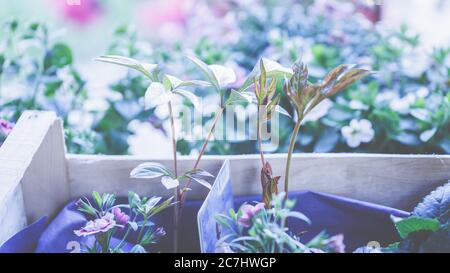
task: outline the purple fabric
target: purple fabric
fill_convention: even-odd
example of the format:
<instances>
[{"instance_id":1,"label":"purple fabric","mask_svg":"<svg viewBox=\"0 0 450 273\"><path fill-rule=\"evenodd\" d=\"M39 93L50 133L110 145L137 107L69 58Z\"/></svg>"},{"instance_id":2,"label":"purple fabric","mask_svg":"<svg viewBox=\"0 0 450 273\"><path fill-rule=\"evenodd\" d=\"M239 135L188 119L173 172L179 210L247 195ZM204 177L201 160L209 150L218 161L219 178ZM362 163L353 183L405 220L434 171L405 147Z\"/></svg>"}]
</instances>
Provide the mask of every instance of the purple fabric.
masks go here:
<instances>
[{"instance_id":1,"label":"purple fabric","mask_svg":"<svg viewBox=\"0 0 450 273\"><path fill-rule=\"evenodd\" d=\"M34 252L39 240L46 226L47 222L47 217L44 216L26 228L16 234L12 237L6 242L0 246L0 253L25 253Z\"/></svg>"},{"instance_id":2,"label":"purple fabric","mask_svg":"<svg viewBox=\"0 0 450 273\"><path fill-rule=\"evenodd\" d=\"M400 240L393 224L390 218L390 214L400 217L408 217L410 213L403 211L371 203L333 195L308 191L290 194L289 198L297 200L295 210L303 213L311 220L312 224L311 226L297 219L293 219L289 221L290 227L294 234L302 233L301 239L305 242L309 240L322 231L326 231L328 235L344 234L344 241L347 252L352 251L359 247L363 246L372 241L377 241L382 245L386 245ZM253 200L260 201L261 197L257 196L249 197L249 196L235 198L235 204L241 204L246 201Z\"/></svg>"},{"instance_id":3,"label":"purple fabric","mask_svg":"<svg viewBox=\"0 0 450 273\"><path fill-rule=\"evenodd\" d=\"M394 242L398 240L397 234L389 216L393 214L400 217L407 217L409 213L391 208L369 203L322 193L306 191L291 193L290 198L297 200L296 209L309 217L313 224L309 226L299 221L293 220L289 222L293 232L297 233L306 231L302 238L308 240L323 230L332 235L343 233L345 237L345 243L347 247L347 251L351 251L360 246L365 245L370 241L377 241L384 245ZM56 252L63 253L72 252L67 247L67 243L71 241L81 242L79 238L74 235L73 230L78 229L84 225L86 220L82 214L77 211L73 201L66 206L48 226L38 241L35 252ZM187 202L182 215L179 239L179 252L199 252L198 229L196 215L203 201ZM173 230L172 226L173 210L169 209L153 219L157 226L165 227L167 234L153 251L171 252L173 243ZM13 237L14 241L8 241L5 245L9 246L20 245L25 241L29 241L26 230L34 227L30 226L17 237ZM260 196L235 197L235 208L245 202L260 201ZM1 247L0 252L16 252L14 247L5 248ZM23 248L21 252L32 252L32 248ZM131 237L130 246L133 243Z\"/></svg>"}]
</instances>

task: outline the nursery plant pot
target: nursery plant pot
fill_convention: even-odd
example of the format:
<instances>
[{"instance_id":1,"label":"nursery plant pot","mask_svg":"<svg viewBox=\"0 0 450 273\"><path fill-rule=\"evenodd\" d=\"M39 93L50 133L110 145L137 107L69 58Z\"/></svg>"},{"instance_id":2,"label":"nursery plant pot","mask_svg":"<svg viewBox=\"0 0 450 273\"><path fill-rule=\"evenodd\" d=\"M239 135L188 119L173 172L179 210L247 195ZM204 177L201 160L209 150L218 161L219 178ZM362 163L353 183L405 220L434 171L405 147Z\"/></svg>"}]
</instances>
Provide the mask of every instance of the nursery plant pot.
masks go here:
<instances>
[{"instance_id":1,"label":"nursery plant pot","mask_svg":"<svg viewBox=\"0 0 450 273\"><path fill-rule=\"evenodd\" d=\"M0 150L0 245L27 226L44 216L54 219L66 205L82 196L89 196L93 190L103 193L115 193L119 196L126 196L129 190L144 196L158 196L167 197L171 195L158 181L143 182L129 177L130 171L139 164L149 161L170 165L171 160L157 160L127 156L73 155L66 153L62 121L52 112L27 111L22 116ZM302 154L293 156L290 195L297 198L297 208L311 218L313 227L298 226L298 230L311 229L310 233L324 229L331 234L353 229L356 222L362 231L365 224L378 223L364 220L366 215L379 215L378 210L383 216L399 211L388 208L396 208L403 211L409 211L427 194L450 179L450 155L388 155L366 154ZM236 155L232 156L204 156L199 166L217 176L217 181L223 176L218 174L225 161L229 160L229 182L232 188L235 207L245 201L256 201L261 191L259 180L261 167L257 155ZM200 247L196 216L208 192L202 185L194 185L188 196L189 201L182 215L180 239L180 251L200 251ZM285 168L286 154L266 155L276 174ZM370 233L354 232L346 238L367 244L367 240L381 240L373 229ZM172 209L170 209L154 220L167 228L167 241L171 236ZM197 159L183 156L179 161L179 171L191 169ZM347 225L333 221L349 215L354 219ZM171 241L162 243L162 251L170 251ZM368 203L381 205L368 210ZM361 207L355 200L365 200ZM353 242L346 241L348 247L353 247ZM321 204L320 209L310 204ZM209 225L203 225L208 230L212 230ZM306 188L312 192L300 192ZM226 205L230 206L231 202L227 199ZM68 251L63 244L63 251ZM206 242L204 236L201 242Z\"/></svg>"}]
</instances>

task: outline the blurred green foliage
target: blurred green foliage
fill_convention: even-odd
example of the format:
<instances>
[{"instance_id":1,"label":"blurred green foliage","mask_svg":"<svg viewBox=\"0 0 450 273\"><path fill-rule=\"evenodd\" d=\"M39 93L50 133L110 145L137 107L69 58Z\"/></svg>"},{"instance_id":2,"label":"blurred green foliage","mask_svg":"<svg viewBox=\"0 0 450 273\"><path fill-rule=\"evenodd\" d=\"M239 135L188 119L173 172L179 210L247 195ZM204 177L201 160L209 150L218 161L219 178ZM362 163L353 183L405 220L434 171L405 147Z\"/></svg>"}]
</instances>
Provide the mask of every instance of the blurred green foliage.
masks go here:
<instances>
[{"instance_id":1,"label":"blurred green foliage","mask_svg":"<svg viewBox=\"0 0 450 273\"><path fill-rule=\"evenodd\" d=\"M313 82L323 77L327 70L341 63L357 63L378 72L375 76L358 83L324 105L321 110L311 115L304 124L297 140L297 151L310 152L437 153L450 153L450 46L423 52L420 37L403 26L396 30L388 30L379 25L373 25L358 16L335 16L331 14L314 12L314 5L280 5L273 1L264 1L251 9L238 5L230 12L236 12L236 25L240 34L237 43L219 43L207 37L200 37L189 49L184 41L152 47L148 42L140 38L136 30L128 26L119 26L114 33L107 53L126 56L152 63L157 63L166 70L174 74L194 78L202 78L185 57L186 53L194 54L208 64L234 64L248 74L260 57L268 57L288 66L301 56L310 69L310 77ZM141 100L150 82L132 71L110 84L106 110L91 112L84 110L83 105L88 98L87 83L75 66L72 50L65 44L54 39L53 34L44 24L9 21L2 25L0 40L0 115L14 122L25 109L53 110L65 120L69 152L78 153L127 154L129 147L128 139L133 133L129 123L148 123L165 133L167 118L151 110L145 111ZM375 133L373 140L356 147L349 147L340 129L350 125L351 120L369 120ZM212 141L206 150L207 154L234 154L257 153L255 141ZM293 122L286 118L280 118L280 145L271 152L286 152L290 133L293 127ZM189 154L200 148L202 141L194 142L180 138L177 145L178 151L183 154ZM74 111L93 116L90 126L81 126L69 118ZM201 97L213 96L210 90L202 88L195 91ZM284 108L293 113L285 97L280 103ZM6 92L6 85L15 92ZM211 118L203 118L206 123Z\"/></svg>"}]
</instances>

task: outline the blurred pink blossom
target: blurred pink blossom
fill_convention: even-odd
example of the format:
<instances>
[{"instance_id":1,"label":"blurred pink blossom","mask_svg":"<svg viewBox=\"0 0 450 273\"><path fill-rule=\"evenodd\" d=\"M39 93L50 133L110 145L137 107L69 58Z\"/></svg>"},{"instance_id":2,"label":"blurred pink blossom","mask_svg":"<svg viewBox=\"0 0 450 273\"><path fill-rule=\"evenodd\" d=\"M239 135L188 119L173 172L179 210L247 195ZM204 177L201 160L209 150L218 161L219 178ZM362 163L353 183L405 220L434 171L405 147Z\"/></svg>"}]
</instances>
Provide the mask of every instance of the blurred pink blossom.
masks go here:
<instances>
[{"instance_id":1,"label":"blurred pink blossom","mask_svg":"<svg viewBox=\"0 0 450 273\"><path fill-rule=\"evenodd\" d=\"M188 8L189 0L168 0L164 1L160 0L155 0L153 1L146 1L139 5L137 11L137 17L142 29L147 31L147 33L155 39L163 42L164 43L172 43L178 41L185 33L185 25L188 20Z\"/></svg>"},{"instance_id":2,"label":"blurred pink blossom","mask_svg":"<svg viewBox=\"0 0 450 273\"><path fill-rule=\"evenodd\" d=\"M187 19L187 13L186 6L187 0L168 0L166 1L149 1L142 5L139 9L139 16L141 20L146 26L150 26L156 28L162 27L163 25L167 24L184 25Z\"/></svg>"},{"instance_id":3,"label":"blurred pink blossom","mask_svg":"<svg viewBox=\"0 0 450 273\"><path fill-rule=\"evenodd\" d=\"M108 231L116 226L116 223L114 219L114 215L110 213L106 213L102 218L87 222L87 223L84 227L79 230L74 231L75 235L79 236L79 237L83 236L83 237L96 234L101 232L103 233Z\"/></svg>"},{"instance_id":4,"label":"blurred pink blossom","mask_svg":"<svg viewBox=\"0 0 450 273\"><path fill-rule=\"evenodd\" d=\"M0 134L3 134L4 136L8 136L11 132L14 126L14 124L6 120L0 119Z\"/></svg>"},{"instance_id":5,"label":"blurred pink blossom","mask_svg":"<svg viewBox=\"0 0 450 273\"><path fill-rule=\"evenodd\" d=\"M118 224L122 225L126 225L129 221L130 220L130 216L121 211L121 209L117 207L112 210L112 211Z\"/></svg>"},{"instance_id":6,"label":"blurred pink blossom","mask_svg":"<svg viewBox=\"0 0 450 273\"><path fill-rule=\"evenodd\" d=\"M242 215L240 216L238 220L238 224L242 225L243 227L248 228L251 226L252 222L252 218L259 212L265 208L265 204L263 203L259 203L254 206L247 204L243 205L241 208Z\"/></svg>"},{"instance_id":7,"label":"blurred pink blossom","mask_svg":"<svg viewBox=\"0 0 450 273\"><path fill-rule=\"evenodd\" d=\"M65 18L78 24L82 25L90 23L96 19L100 16L102 12L101 5L99 0L52 0L52 4L55 4L60 12Z\"/></svg>"}]
</instances>

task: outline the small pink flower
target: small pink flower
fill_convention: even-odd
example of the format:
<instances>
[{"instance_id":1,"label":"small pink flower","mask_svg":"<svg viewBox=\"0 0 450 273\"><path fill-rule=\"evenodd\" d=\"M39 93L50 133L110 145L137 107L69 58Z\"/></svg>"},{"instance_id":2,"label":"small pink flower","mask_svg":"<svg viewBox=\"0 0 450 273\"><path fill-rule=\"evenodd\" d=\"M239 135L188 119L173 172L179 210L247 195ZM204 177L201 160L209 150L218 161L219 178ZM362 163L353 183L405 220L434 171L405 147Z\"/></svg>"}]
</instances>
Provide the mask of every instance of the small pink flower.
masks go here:
<instances>
[{"instance_id":1,"label":"small pink flower","mask_svg":"<svg viewBox=\"0 0 450 273\"><path fill-rule=\"evenodd\" d=\"M106 232L115 227L116 223L114 219L114 215L110 213L106 213L102 218L93 220L94 221L89 221L82 229L73 231L79 237L83 236L83 237L96 234L102 232Z\"/></svg>"},{"instance_id":2,"label":"small pink flower","mask_svg":"<svg viewBox=\"0 0 450 273\"><path fill-rule=\"evenodd\" d=\"M0 133L6 136L10 134L14 126L14 124L2 119L0 119Z\"/></svg>"},{"instance_id":3,"label":"small pink flower","mask_svg":"<svg viewBox=\"0 0 450 273\"><path fill-rule=\"evenodd\" d=\"M265 205L264 203L259 203L254 206L247 204L243 205L241 208L242 215L240 216L238 220L238 224L242 225L243 227L248 228L251 226L252 222L252 218L259 212L264 209Z\"/></svg>"},{"instance_id":4,"label":"small pink flower","mask_svg":"<svg viewBox=\"0 0 450 273\"><path fill-rule=\"evenodd\" d=\"M120 208L116 207L115 209L114 207L112 211L118 224L122 225L126 225L129 222L130 218L127 214L123 213Z\"/></svg>"}]
</instances>

